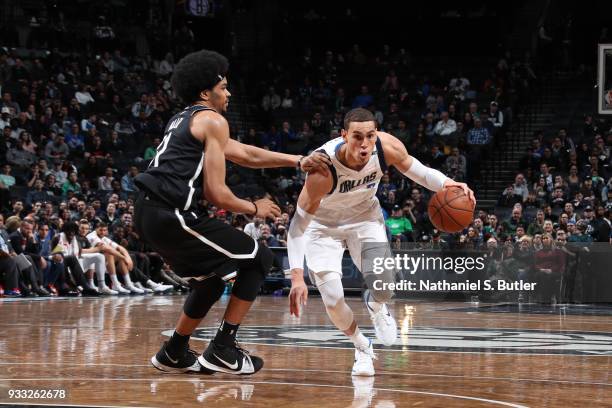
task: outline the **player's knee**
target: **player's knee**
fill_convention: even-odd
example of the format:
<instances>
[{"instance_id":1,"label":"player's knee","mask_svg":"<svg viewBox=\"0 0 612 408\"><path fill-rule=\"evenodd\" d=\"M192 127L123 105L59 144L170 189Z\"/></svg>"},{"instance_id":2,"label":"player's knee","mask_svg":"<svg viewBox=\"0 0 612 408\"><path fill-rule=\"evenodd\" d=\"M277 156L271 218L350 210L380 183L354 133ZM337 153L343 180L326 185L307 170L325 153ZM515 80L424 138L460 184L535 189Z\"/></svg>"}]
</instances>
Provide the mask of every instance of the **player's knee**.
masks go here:
<instances>
[{"instance_id":1,"label":"player's knee","mask_svg":"<svg viewBox=\"0 0 612 408\"><path fill-rule=\"evenodd\" d=\"M220 279L212 278L195 285L191 285L192 289L185 302L183 309L184 313L190 318L195 319L201 319L206 315L214 303L216 303L222 295L225 289L225 282Z\"/></svg>"},{"instance_id":2,"label":"player's knee","mask_svg":"<svg viewBox=\"0 0 612 408\"><path fill-rule=\"evenodd\" d=\"M240 268L234 285L231 293L240 299L247 301L254 301L266 277L272 266L274 255L270 249L266 246L260 245L254 259L250 261Z\"/></svg>"},{"instance_id":3,"label":"player's knee","mask_svg":"<svg viewBox=\"0 0 612 408\"><path fill-rule=\"evenodd\" d=\"M271 269L273 264L274 256L273 252L267 246L263 245L259 245L257 253L255 258L256 264L260 269L261 274L265 277L269 273Z\"/></svg>"}]
</instances>

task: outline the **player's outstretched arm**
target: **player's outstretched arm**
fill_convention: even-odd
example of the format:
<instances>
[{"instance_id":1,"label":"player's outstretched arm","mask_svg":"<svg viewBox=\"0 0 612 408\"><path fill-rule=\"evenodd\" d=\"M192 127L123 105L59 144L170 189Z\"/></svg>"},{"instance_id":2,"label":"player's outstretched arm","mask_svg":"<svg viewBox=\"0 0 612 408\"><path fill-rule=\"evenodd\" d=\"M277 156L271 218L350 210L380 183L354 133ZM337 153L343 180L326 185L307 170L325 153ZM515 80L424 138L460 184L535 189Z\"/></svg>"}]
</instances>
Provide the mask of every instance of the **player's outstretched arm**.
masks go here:
<instances>
[{"instance_id":1,"label":"player's outstretched arm","mask_svg":"<svg viewBox=\"0 0 612 408\"><path fill-rule=\"evenodd\" d=\"M192 121L192 133L195 137L204 142L206 159L204 161L204 193L207 199L218 207L234 212L269 217L280 216L280 210L278 206L268 199L261 199L254 203L235 196L225 183L226 167L224 150L229 138L229 128L227 122L221 115L209 113L209 114L202 113L194 117Z\"/></svg>"},{"instance_id":2,"label":"player's outstretched arm","mask_svg":"<svg viewBox=\"0 0 612 408\"><path fill-rule=\"evenodd\" d=\"M307 172L312 171L317 171L328 172L328 167L332 163L327 155L315 152L308 156L293 155L271 151L254 146L245 144L229 138L224 151L228 160L244 167L253 168L295 167L299 164L302 170Z\"/></svg>"},{"instance_id":3,"label":"player's outstretched arm","mask_svg":"<svg viewBox=\"0 0 612 408\"><path fill-rule=\"evenodd\" d=\"M468 187L466 183L457 182L449 178L439 171L435 169L425 166L417 159L409 155L404 145L400 140L389 134L382 132L378 132L378 136L381 140L384 152L385 160L389 166L394 166L396 169L407 177L430 190L437 192L443 188L455 186L461 188L468 197L475 203L476 202L473 191Z\"/></svg>"},{"instance_id":4,"label":"player's outstretched arm","mask_svg":"<svg viewBox=\"0 0 612 408\"><path fill-rule=\"evenodd\" d=\"M288 254L291 273L291 278L292 284L289 298L291 314L299 317L300 311L300 305L305 305L307 300L308 291L303 278L303 267L305 252L305 244L304 233L318 208L323 197L330 192L333 184L333 180L330 174L325 175L319 172L308 174L307 179L298 199L298 204L288 232Z\"/></svg>"}]
</instances>

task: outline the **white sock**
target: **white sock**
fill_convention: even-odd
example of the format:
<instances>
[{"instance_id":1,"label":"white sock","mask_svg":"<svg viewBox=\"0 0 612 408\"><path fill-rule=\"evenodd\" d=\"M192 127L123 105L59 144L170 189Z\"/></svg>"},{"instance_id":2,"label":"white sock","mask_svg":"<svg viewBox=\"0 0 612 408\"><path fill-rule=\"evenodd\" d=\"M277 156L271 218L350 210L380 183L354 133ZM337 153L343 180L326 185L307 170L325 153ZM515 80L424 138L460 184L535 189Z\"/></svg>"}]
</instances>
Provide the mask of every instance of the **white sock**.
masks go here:
<instances>
[{"instance_id":1,"label":"white sock","mask_svg":"<svg viewBox=\"0 0 612 408\"><path fill-rule=\"evenodd\" d=\"M150 280L147 280L146 284L147 286L154 287L158 285L158 284L153 281L149 279Z\"/></svg>"},{"instance_id":2,"label":"white sock","mask_svg":"<svg viewBox=\"0 0 612 408\"><path fill-rule=\"evenodd\" d=\"M98 282L98 286L103 289L106 285L105 280L105 271L98 268L96 268L96 273Z\"/></svg>"},{"instance_id":3,"label":"white sock","mask_svg":"<svg viewBox=\"0 0 612 408\"><path fill-rule=\"evenodd\" d=\"M110 274L111 281L113 285L113 287L120 287L122 286L118 279L116 274L112 274L111 276Z\"/></svg>"},{"instance_id":4,"label":"white sock","mask_svg":"<svg viewBox=\"0 0 612 408\"><path fill-rule=\"evenodd\" d=\"M88 278L88 283L90 287L91 289L92 287L92 289L96 287L94 281L93 277L92 279L91 277L89 280Z\"/></svg>"},{"instance_id":5,"label":"white sock","mask_svg":"<svg viewBox=\"0 0 612 408\"><path fill-rule=\"evenodd\" d=\"M370 343L369 339L362 334L359 329L359 327L356 327L355 332L350 336L349 337L355 346L356 348L360 348L363 349L368 348Z\"/></svg>"},{"instance_id":6,"label":"white sock","mask_svg":"<svg viewBox=\"0 0 612 408\"><path fill-rule=\"evenodd\" d=\"M124 275L123 274L126 285L125 286L129 287L133 286L133 284L130 277L129 272Z\"/></svg>"}]
</instances>

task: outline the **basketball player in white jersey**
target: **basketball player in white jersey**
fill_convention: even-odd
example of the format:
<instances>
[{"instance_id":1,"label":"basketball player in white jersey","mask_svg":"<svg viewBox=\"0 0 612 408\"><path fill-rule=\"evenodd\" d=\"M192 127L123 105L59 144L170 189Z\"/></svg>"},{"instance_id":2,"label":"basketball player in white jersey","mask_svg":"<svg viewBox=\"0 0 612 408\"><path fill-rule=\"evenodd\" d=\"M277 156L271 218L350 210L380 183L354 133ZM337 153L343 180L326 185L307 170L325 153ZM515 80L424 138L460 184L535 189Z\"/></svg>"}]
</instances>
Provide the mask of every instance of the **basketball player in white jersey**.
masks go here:
<instances>
[{"instance_id":1,"label":"basketball player in white jersey","mask_svg":"<svg viewBox=\"0 0 612 408\"><path fill-rule=\"evenodd\" d=\"M365 296L366 305L373 322L377 338L385 345L393 345L397 337L397 325L386 305L394 294L389 290L371 290L374 279L392 283L395 279L394 271L387 271L379 275L373 273L370 260L375 256L390 256L390 251L382 211L376 195L378 184L388 166L393 166L401 173L434 192L450 186L460 187L475 202L473 193L465 183L455 182L437 170L424 166L415 158L410 156L402 142L390 134L377 131L375 119L370 111L360 108L347 112L341 136L328 142L319 150L327 154L332 162L329 173L314 172L309 174L299 197L296 212L290 226L288 237L288 251L292 284L290 296L290 312L299 317L300 305L306 304L308 292L303 277L304 257L325 305L329 317L336 327L352 340L356 349L352 375L371 376L375 374L373 363L374 354L371 341L360 332L351 310L344 300L341 263L345 245L348 249L355 265L359 268L368 287Z\"/></svg>"}]
</instances>

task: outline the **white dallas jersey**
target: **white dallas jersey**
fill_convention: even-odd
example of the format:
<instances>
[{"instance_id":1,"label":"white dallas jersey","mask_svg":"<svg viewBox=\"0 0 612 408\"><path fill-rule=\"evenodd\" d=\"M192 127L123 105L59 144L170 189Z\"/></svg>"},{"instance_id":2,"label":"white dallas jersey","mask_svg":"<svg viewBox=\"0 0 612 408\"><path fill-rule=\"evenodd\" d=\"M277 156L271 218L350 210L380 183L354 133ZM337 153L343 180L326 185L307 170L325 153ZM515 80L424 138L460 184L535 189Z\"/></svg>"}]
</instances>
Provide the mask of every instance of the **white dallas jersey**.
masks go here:
<instances>
[{"instance_id":1,"label":"white dallas jersey","mask_svg":"<svg viewBox=\"0 0 612 408\"><path fill-rule=\"evenodd\" d=\"M378 138L376 144L369 161L360 171L352 170L341 163L336 154L344 143L343 138L339 137L328 142L316 151L323 151L330 157L332 164L331 172L334 180L332 189L321 201L320 205L314 215L313 223L328 227L337 227L343 225L375 220L382 217L380 206L376 193L381 179L387 169L380 139Z\"/></svg>"}]
</instances>

